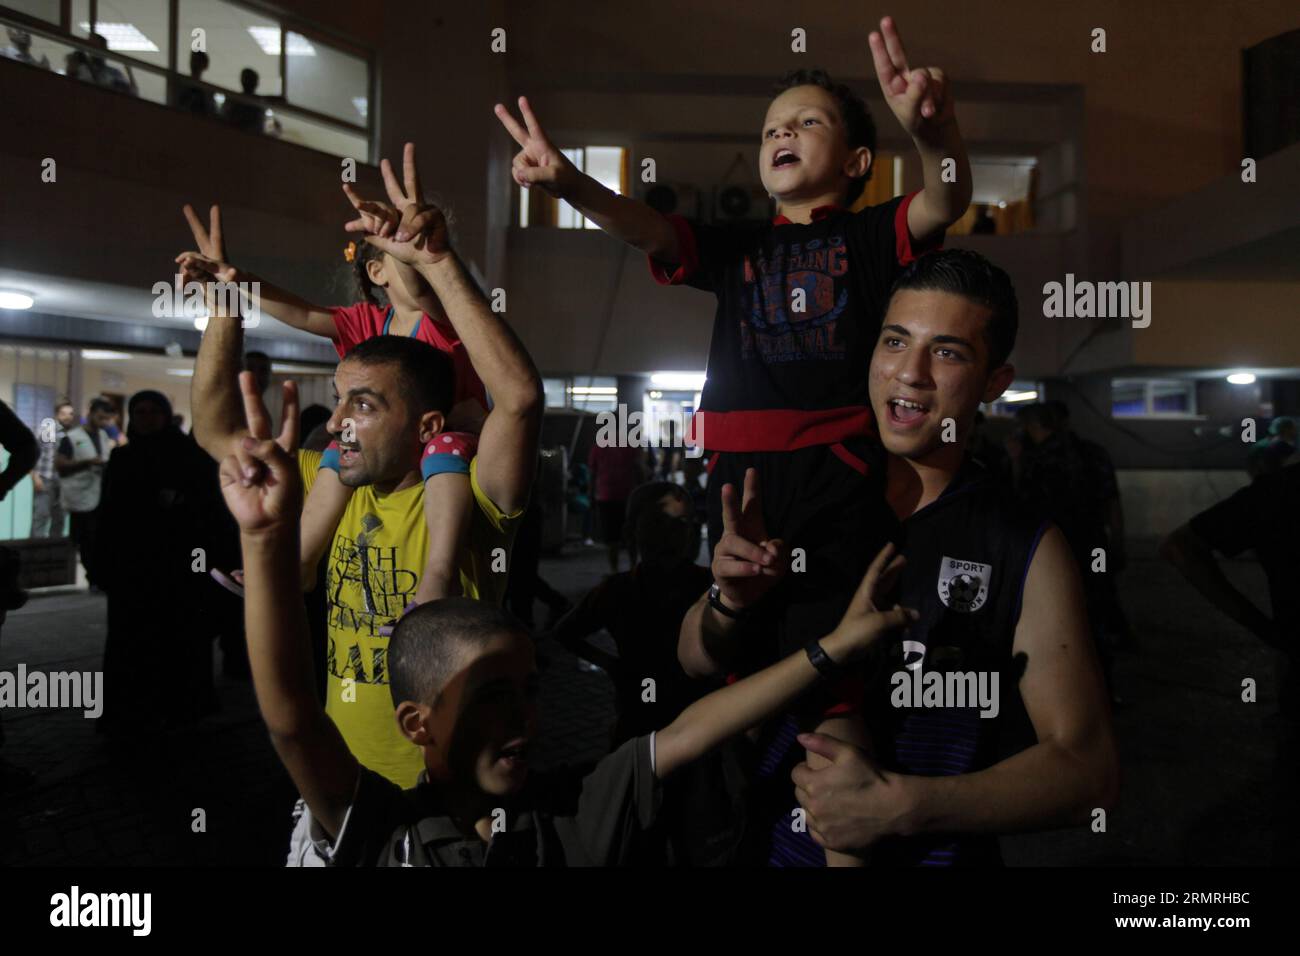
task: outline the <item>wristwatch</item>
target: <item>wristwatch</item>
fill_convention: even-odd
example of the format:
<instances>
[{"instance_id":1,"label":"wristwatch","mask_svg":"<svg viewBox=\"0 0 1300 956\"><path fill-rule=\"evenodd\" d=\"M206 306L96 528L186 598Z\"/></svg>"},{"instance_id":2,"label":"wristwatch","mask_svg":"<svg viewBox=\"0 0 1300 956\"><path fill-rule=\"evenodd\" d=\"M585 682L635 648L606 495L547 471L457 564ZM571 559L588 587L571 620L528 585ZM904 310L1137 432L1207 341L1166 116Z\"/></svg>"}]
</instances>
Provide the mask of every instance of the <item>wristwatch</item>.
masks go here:
<instances>
[{"instance_id":1,"label":"wristwatch","mask_svg":"<svg viewBox=\"0 0 1300 956\"><path fill-rule=\"evenodd\" d=\"M740 620L744 614L744 610L734 610L726 606L721 600L721 594L720 587L715 581L709 589L707 597L708 603L715 611L727 618L733 620Z\"/></svg>"},{"instance_id":2,"label":"wristwatch","mask_svg":"<svg viewBox=\"0 0 1300 956\"><path fill-rule=\"evenodd\" d=\"M813 638L805 647L805 651L812 664L824 679L833 679L839 675L839 667L829 656L821 645L819 639Z\"/></svg>"}]
</instances>

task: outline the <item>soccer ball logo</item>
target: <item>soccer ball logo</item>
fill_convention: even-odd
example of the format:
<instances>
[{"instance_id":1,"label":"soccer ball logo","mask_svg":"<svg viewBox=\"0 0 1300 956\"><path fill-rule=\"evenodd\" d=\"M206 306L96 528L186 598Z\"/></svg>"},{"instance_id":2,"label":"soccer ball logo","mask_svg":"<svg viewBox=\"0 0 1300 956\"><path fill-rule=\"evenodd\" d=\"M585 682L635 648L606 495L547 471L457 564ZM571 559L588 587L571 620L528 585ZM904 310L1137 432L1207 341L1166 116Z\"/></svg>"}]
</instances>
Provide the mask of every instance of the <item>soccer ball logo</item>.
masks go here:
<instances>
[{"instance_id":1,"label":"soccer ball logo","mask_svg":"<svg viewBox=\"0 0 1300 956\"><path fill-rule=\"evenodd\" d=\"M955 611L967 613L979 610L986 602L988 595L988 585L993 567L984 563L953 559L945 556L942 561L937 591L944 605Z\"/></svg>"},{"instance_id":2,"label":"soccer ball logo","mask_svg":"<svg viewBox=\"0 0 1300 956\"><path fill-rule=\"evenodd\" d=\"M968 607L973 604L979 593L981 582L979 578L962 572L949 581L949 589L950 599L955 607Z\"/></svg>"}]
</instances>

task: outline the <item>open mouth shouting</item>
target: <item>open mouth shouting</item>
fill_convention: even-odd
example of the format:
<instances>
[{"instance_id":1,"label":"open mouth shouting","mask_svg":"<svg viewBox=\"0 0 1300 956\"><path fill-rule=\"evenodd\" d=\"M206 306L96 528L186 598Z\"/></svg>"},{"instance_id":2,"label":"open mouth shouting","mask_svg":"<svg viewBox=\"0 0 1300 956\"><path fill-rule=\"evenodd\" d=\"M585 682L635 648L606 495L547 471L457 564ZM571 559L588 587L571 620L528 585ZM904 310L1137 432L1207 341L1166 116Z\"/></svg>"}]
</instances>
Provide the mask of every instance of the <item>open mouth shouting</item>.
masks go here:
<instances>
[{"instance_id":1,"label":"open mouth shouting","mask_svg":"<svg viewBox=\"0 0 1300 956\"><path fill-rule=\"evenodd\" d=\"M359 448L355 445L345 445L339 444L339 461L341 466L346 467L357 463L360 459Z\"/></svg>"},{"instance_id":2,"label":"open mouth shouting","mask_svg":"<svg viewBox=\"0 0 1300 956\"><path fill-rule=\"evenodd\" d=\"M915 400L899 397L895 397L888 400L887 404L889 424L897 428L904 429L918 427L926 418L929 412L929 406Z\"/></svg>"},{"instance_id":3,"label":"open mouth shouting","mask_svg":"<svg viewBox=\"0 0 1300 956\"><path fill-rule=\"evenodd\" d=\"M788 147L782 147L775 152L771 165L773 169L784 168L800 163L800 156Z\"/></svg>"}]
</instances>

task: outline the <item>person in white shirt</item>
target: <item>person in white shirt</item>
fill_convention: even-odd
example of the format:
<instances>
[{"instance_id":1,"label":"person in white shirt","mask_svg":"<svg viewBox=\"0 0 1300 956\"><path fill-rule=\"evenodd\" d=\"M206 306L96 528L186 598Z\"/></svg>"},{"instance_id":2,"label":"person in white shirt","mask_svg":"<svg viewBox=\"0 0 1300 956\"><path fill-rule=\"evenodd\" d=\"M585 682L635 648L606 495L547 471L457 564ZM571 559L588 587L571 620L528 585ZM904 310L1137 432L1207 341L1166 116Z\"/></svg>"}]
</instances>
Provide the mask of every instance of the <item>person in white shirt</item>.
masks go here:
<instances>
[{"instance_id":1,"label":"person in white shirt","mask_svg":"<svg viewBox=\"0 0 1300 956\"><path fill-rule=\"evenodd\" d=\"M89 586L97 588L97 579L93 559L103 471L113 444L105 430L112 421L115 411L113 405L105 399L97 397L91 401L86 424L68 429L55 454L55 468L60 476L62 505L70 517L70 535L77 544Z\"/></svg>"}]
</instances>

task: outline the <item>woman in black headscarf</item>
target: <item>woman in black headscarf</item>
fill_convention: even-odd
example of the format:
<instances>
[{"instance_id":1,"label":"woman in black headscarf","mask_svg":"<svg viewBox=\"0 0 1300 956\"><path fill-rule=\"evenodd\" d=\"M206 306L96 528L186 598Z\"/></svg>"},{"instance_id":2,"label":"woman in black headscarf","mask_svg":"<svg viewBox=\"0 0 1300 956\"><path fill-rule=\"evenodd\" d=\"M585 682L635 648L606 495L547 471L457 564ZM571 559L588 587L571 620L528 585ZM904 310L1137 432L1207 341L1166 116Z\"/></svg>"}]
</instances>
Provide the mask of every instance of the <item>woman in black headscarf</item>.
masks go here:
<instances>
[{"instance_id":1,"label":"woman in black headscarf","mask_svg":"<svg viewBox=\"0 0 1300 956\"><path fill-rule=\"evenodd\" d=\"M205 562L211 534L213 491L217 482L216 466L174 422L171 403L162 393L148 389L132 396L128 404L127 443L113 450L104 474L99 545L102 587L108 594L108 629L105 652L105 707L100 725L106 729L146 725L154 728L187 722L215 709L211 657L212 617L203 606L209 594Z\"/></svg>"}]
</instances>

